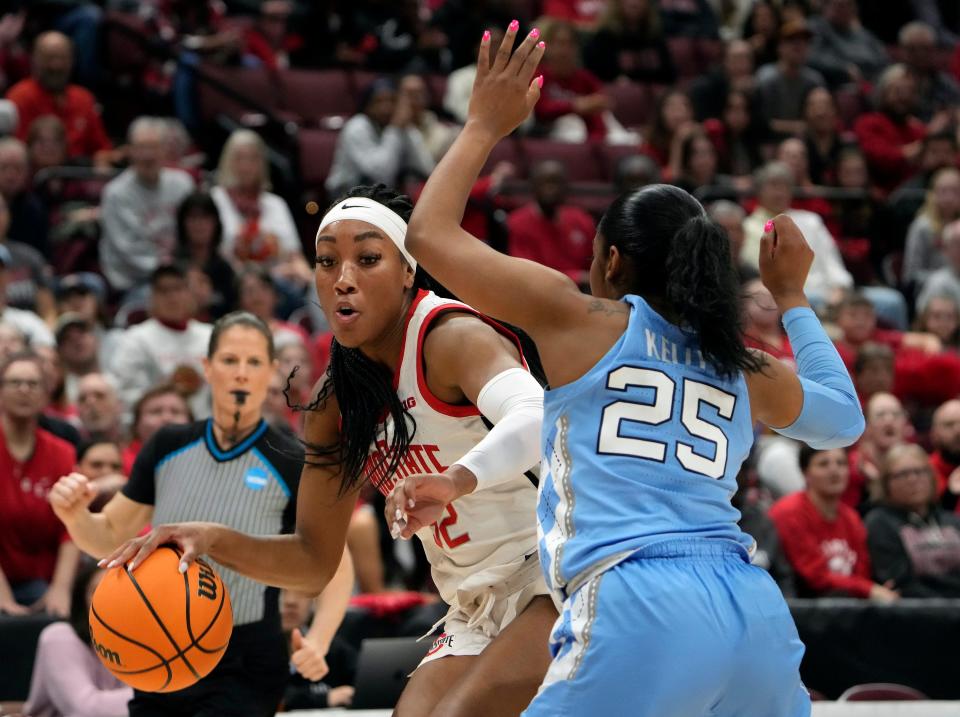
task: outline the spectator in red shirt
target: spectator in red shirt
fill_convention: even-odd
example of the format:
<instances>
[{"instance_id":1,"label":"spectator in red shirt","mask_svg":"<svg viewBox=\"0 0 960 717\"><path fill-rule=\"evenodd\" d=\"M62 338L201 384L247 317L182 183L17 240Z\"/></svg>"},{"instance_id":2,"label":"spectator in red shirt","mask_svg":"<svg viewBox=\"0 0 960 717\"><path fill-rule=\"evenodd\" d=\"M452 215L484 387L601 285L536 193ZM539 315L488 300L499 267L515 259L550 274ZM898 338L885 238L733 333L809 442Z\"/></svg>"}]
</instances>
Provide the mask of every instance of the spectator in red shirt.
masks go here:
<instances>
[{"instance_id":1,"label":"spectator in red shirt","mask_svg":"<svg viewBox=\"0 0 960 717\"><path fill-rule=\"evenodd\" d=\"M161 384L145 391L133 407L132 432L131 442L122 450L122 471L124 475L129 476L136 458L144 443L161 428L167 425L183 425L194 421L188 402L172 384Z\"/></svg>"},{"instance_id":2,"label":"spectator in red shirt","mask_svg":"<svg viewBox=\"0 0 960 717\"><path fill-rule=\"evenodd\" d=\"M880 496L881 463L888 450L894 446L908 441L914 432L908 416L899 399L887 392L880 392L872 395L867 402L865 412L866 426L860 441L848 451L850 479L841 500L851 508L858 509L868 500L877 500Z\"/></svg>"},{"instance_id":3,"label":"spectator in red shirt","mask_svg":"<svg viewBox=\"0 0 960 717\"><path fill-rule=\"evenodd\" d=\"M913 114L917 103L916 83L904 65L896 63L883 72L877 85L876 91L878 111L862 114L854 123L854 131L867 159L874 182L886 191L891 191L911 177L917 169L916 164L922 149L922 141L928 130ZM935 133L940 127L931 127L930 131Z\"/></svg>"},{"instance_id":4,"label":"spectator in red shirt","mask_svg":"<svg viewBox=\"0 0 960 717\"><path fill-rule=\"evenodd\" d=\"M922 333L903 332L878 328L876 310L872 303L863 295L857 292L847 293L838 305L836 323L841 332L841 338L835 341L837 349L849 370L852 366L858 350L868 342L884 344L888 346L896 353L908 350L913 350L932 355L938 353L942 347L938 338L932 334Z\"/></svg>"},{"instance_id":5,"label":"spectator in red shirt","mask_svg":"<svg viewBox=\"0 0 960 717\"><path fill-rule=\"evenodd\" d=\"M68 150L70 158L91 157L95 164L109 165L113 158L112 144L106 134L94 97L88 90L69 82L73 66L73 48L70 39L57 31L40 34L35 41L32 58L32 75L10 88L6 97L16 104L19 114L17 138L26 139L33 121L40 116L52 114L60 118L67 128Z\"/></svg>"},{"instance_id":6,"label":"spectator in red shirt","mask_svg":"<svg viewBox=\"0 0 960 717\"><path fill-rule=\"evenodd\" d=\"M34 354L20 353L10 357L0 370L0 399L4 408L0 421L0 565L0 612L17 615L40 611L63 617L69 613L71 585L77 568L79 552L47 501L47 494L58 477L71 471L75 462L74 447L40 428L38 422L47 398L47 389L40 360Z\"/></svg>"},{"instance_id":7,"label":"spectator in red shirt","mask_svg":"<svg viewBox=\"0 0 960 717\"><path fill-rule=\"evenodd\" d=\"M817 450L804 445L800 448L799 461L807 486L806 490L779 499L770 509L769 515L776 527L784 550L798 578L798 595L815 597L836 595L868 598L876 602L887 603L897 600L900 596L888 587L874 583L870 577L870 565L864 526L856 511L840 502L848 480L847 458L843 449Z\"/></svg>"},{"instance_id":8,"label":"spectator in red shirt","mask_svg":"<svg viewBox=\"0 0 960 717\"><path fill-rule=\"evenodd\" d=\"M554 20L545 24L542 30L547 49L540 69L543 76L543 85L540 98L534 109L537 122L547 127L552 137L562 141L580 141L588 139L603 140L608 132L603 114L611 108L610 98L604 93L601 80L580 65L578 40L573 25L566 21Z\"/></svg>"},{"instance_id":9,"label":"spectator in red shirt","mask_svg":"<svg viewBox=\"0 0 960 717\"><path fill-rule=\"evenodd\" d=\"M547 160L535 165L531 174L534 201L512 212L507 219L508 239L508 253L513 256L530 259L565 273L580 285L586 285L589 280L589 268L592 256L592 243L596 230L593 219L582 209L564 204L567 193L566 171L563 164L554 160Z\"/></svg>"},{"instance_id":10,"label":"spectator in red shirt","mask_svg":"<svg viewBox=\"0 0 960 717\"><path fill-rule=\"evenodd\" d=\"M937 495L945 506L953 510L958 504L958 495L960 495L960 456L960 400L952 399L939 406L933 415L930 438L934 451L930 458L936 481Z\"/></svg>"}]
</instances>

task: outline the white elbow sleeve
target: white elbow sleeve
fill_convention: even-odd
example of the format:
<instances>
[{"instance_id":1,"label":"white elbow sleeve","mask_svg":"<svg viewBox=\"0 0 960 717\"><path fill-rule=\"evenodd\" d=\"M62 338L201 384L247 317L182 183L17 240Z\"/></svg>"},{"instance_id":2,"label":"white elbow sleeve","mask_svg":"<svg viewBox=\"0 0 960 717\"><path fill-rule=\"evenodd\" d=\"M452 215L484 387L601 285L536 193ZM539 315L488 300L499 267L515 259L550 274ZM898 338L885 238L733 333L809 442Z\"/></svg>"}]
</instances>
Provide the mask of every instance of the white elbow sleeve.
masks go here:
<instances>
[{"instance_id":1,"label":"white elbow sleeve","mask_svg":"<svg viewBox=\"0 0 960 717\"><path fill-rule=\"evenodd\" d=\"M518 367L499 373L485 385L478 395L477 407L494 426L482 440L456 463L470 470L477 478L477 490L495 486L517 477L538 464L540 459L540 433L543 416L543 388L529 372Z\"/></svg>"}]
</instances>

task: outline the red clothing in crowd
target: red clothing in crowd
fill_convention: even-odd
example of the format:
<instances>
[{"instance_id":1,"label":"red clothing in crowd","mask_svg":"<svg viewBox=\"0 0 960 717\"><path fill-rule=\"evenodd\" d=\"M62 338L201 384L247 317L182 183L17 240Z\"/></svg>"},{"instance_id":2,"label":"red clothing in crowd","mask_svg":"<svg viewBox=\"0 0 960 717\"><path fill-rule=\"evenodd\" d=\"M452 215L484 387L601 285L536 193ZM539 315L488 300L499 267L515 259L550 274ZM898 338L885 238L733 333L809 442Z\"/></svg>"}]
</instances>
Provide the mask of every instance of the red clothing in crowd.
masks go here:
<instances>
[{"instance_id":1,"label":"red clothing in crowd","mask_svg":"<svg viewBox=\"0 0 960 717\"><path fill-rule=\"evenodd\" d=\"M911 162L903 154L903 147L924 138L926 130L923 124L918 119L911 117L901 124L895 123L891 117L882 112L874 112L861 115L854 124L854 132L869 164L871 176L875 184L888 191L892 190L914 174L916 169Z\"/></svg>"},{"instance_id":2,"label":"red clothing in crowd","mask_svg":"<svg viewBox=\"0 0 960 717\"><path fill-rule=\"evenodd\" d=\"M532 202L511 212L507 220L508 235L508 253L513 256L532 260L567 274L575 281L582 281L583 273L589 270L592 254L592 243L595 233L595 226L592 218L584 211L574 206L559 206L552 219L545 216L536 202Z\"/></svg>"},{"instance_id":3,"label":"red clothing in crowd","mask_svg":"<svg viewBox=\"0 0 960 717\"><path fill-rule=\"evenodd\" d=\"M18 462L8 451L4 432L0 426L0 567L9 583L13 584L39 579L49 582L53 575L60 544L70 539L65 527L55 515L47 499L49 491L56 481L73 470L76 458L74 446L42 429L36 429L36 441L33 453L25 462Z\"/></svg>"},{"instance_id":4,"label":"red clothing in crowd","mask_svg":"<svg viewBox=\"0 0 960 717\"><path fill-rule=\"evenodd\" d=\"M274 70L289 67L289 54L300 50L304 44L302 39L299 35L289 34L284 37L283 46L279 51L272 46L267 38L254 26L246 34L244 39L245 43L244 54L256 57L267 69Z\"/></svg>"},{"instance_id":5,"label":"red clothing in crowd","mask_svg":"<svg viewBox=\"0 0 960 717\"><path fill-rule=\"evenodd\" d=\"M872 469L874 473L879 473L879 467L862 452L858 444L848 450L849 481L846 489L841 498L841 502L855 509L859 506L864 497L864 492L868 479L866 472Z\"/></svg>"},{"instance_id":6,"label":"red clothing in crowd","mask_svg":"<svg viewBox=\"0 0 960 717\"><path fill-rule=\"evenodd\" d=\"M121 457L122 459L122 467L123 475L129 477L132 472L133 465L144 443L140 439L134 438L122 451Z\"/></svg>"},{"instance_id":7,"label":"red clothing in crowd","mask_svg":"<svg viewBox=\"0 0 960 717\"><path fill-rule=\"evenodd\" d=\"M949 480L949 476L960 466L951 464L938 449L930 455L930 462L934 472L937 484L937 498L942 497L947 488ZM960 503L958 503L958 512L960 512Z\"/></svg>"},{"instance_id":8,"label":"red clothing in crowd","mask_svg":"<svg viewBox=\"0 0 960 717\"><path fill-rule=\"evenodd\" d=\"M901 349L903 340L903 333L898 331L879 329L875 329L866 342L882 344L888 346L893 350L895 354ZM860 345L855 345L843 340L833 342L841 358L849 371L852 375L856 358Z\"/></svg>"},{"instance_id":9,"label":"red clothing in crowd","mask_svg":"<svg viewBox=\"0 0 960 717\"><path fill-rule=\"evenodd\" d=\"M542 15L547 17L563 19L583 27L592 27L598 22L606 4L606 0L544 0L543 5Z\"/></svg>"},{"instance_id":10,"label":"red clothing in crowd","mask_svg":"<svg viewBox=\"0 0 960 717\"><path fill-rule=\"evenodd\" d=\"M795 371L797 367L795 358L788 338L784 332L780 338L779 342L775 344L768 343L748 334L744 334L744 344L748 347L764 351L780 361L788 365Z\"/></svg>"},{"instance_id":11,"label":"red clothing in crowd","mask_svg":"<svg viewBox=\"0 0 960 717\"><path fill-rule=\"evenodd\" d=\"M65 124L68 146L67 151L70 158L91 157L99 151L112 149L112 145L106 133L93 95L87 90L77 85L69 85L62 96L55 96L44 89L32 77L20 81L7 91L7 98L16 105L19 113L19 123L17 129L17 137L25 142L31 123L40 116L54 114Z\"/></svg>"},{"instance_id":12,"label":"red clothing in crowd","mask_svg":"<svg viewBox=\"0 0 960 717\"><path fill-rule=\"evenodd\" d=\"M573 100L577 97L595 94L603 91L603 86L600 80L586 69L578 69L569 77L559 78L545 66L541 66L540 71L544 79L541 96L535 108L535 117L539 123L549 123L565 115L574 114ZM589 138L601 140L606 136L606 126L601 112L581 116L586 125Z\"/></svg>"},{"instance_id":13,"label":"red clothing in crowd","mask_svg":"<svg viewBox=\"0 0 960 717\"><path fill-rule=\"evenodd\" d=\"M808 592L817 595L839 592L856 597L868 597L873 584L870 578L870 567L866 541L866 530L858 514L851 507L840 503L836 520L829 521L819 512L805 492L800 491L780 499L769 509L769 516L775 525L786 556Z\"/></svg>"}]
</instances>

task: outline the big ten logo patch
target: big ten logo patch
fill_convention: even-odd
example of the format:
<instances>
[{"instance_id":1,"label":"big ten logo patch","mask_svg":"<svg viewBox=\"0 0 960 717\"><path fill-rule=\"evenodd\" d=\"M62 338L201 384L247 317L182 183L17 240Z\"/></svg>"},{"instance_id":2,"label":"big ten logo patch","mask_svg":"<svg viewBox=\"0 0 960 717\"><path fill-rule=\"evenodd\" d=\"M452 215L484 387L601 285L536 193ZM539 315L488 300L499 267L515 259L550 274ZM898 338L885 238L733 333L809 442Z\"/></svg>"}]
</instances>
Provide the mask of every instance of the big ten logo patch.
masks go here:
<instances>
[{"instance_id":1,"label":"big ten logo patch","mask_svg":"<svg viewBox=\"0 0 960 717\"><path fill-rule=\"evenodd\" d=\"M198 588L197 592L198 596L212 601L216 601L217 591L217 583L215 575L212 569L205 563L201 561L196 561L199 567Z\"/></svg>"},{"instance_id":2,"label":"big ten logo patch","mask_svg":"<svg viewBox=\"0 0 960 717\"><path fill-rule=\"evenodd\" d=\"M433 643L429 651L427 652L427 656L435 654L445 646L447 646L452 650L452 644L454 639L454 635L449 635L443 632Z\"/></svg>"},{"instance_id":3,"label":"big ten logo patch","mask_svg":"<svg viewBox=\"0 0 960 717\"><path fill-rule=\"evenodd\" d=\"M244 482L247 488L257 491L261 490L268 484L268 474L266 470L257 466L253 466L248 469L244 477Z\"/></svg>"}]
</instances>

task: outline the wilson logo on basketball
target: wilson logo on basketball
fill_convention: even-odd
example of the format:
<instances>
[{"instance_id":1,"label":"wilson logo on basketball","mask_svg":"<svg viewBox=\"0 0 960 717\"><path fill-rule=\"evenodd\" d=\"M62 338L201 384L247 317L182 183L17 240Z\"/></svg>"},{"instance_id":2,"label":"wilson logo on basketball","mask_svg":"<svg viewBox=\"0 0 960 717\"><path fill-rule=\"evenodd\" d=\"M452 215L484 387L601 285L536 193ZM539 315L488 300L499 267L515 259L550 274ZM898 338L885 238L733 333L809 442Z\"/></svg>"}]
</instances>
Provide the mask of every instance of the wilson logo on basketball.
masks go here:
<instances>
[{"instance_id":1,"label":"wilson logo on basketball","mask_svg":"<svg viewBox=\"0 0 960 717\"><path fill-rule=\"evenodd\" d=\"M105 663L111 663L122 667L122 662L119 655L116 651L111 650L96 641L95 639L91 638L92 645L98 654Z\"/></svg>"},{"instance_id":2,"label":"wilson logo on basketball","mask_svg":"<svg viewBox=\"0 0 960 717\"><path fill-rule=\"evenodd\" d=\"M198 596L214 601L216 600L217 592L216 577L210 567L198 561L199 568L200 566L198 581Z\"/></svg>"}]
</instances>

